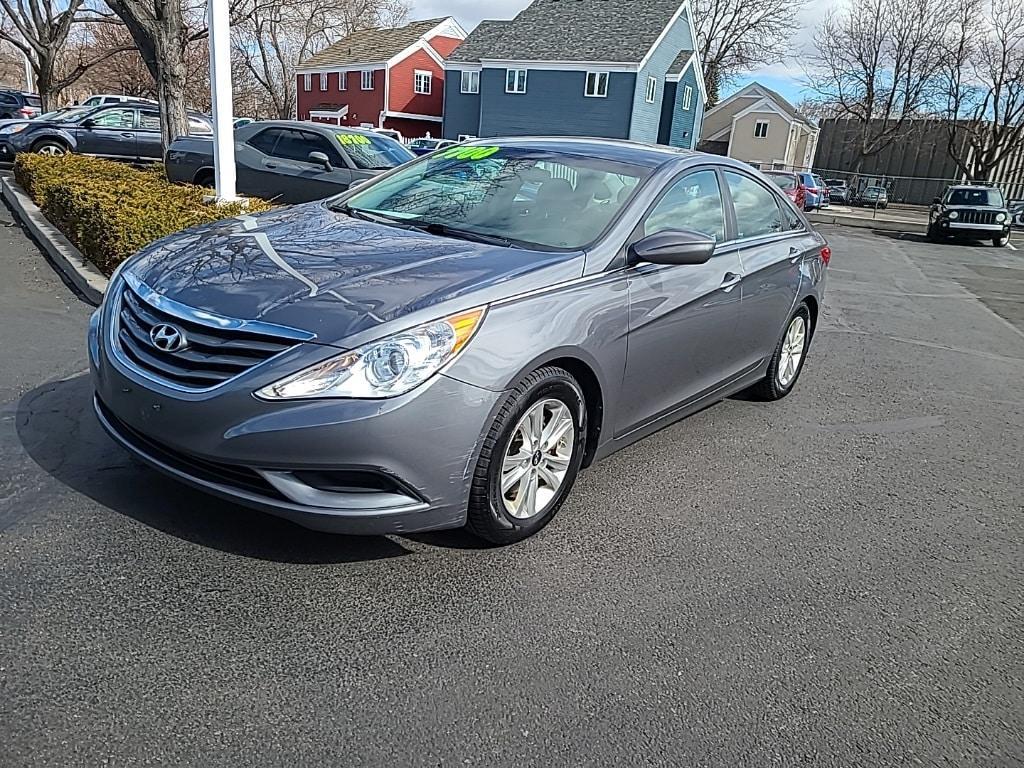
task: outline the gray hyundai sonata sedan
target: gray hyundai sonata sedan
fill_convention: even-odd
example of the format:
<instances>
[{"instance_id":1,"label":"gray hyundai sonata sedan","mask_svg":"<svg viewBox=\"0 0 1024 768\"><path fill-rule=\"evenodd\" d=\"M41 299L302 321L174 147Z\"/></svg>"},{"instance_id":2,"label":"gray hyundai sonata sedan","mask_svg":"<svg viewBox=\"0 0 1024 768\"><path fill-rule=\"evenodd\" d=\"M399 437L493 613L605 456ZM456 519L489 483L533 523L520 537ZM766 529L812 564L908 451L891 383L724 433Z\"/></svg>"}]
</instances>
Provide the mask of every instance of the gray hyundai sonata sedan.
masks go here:
<instances>
[{"instance_id":1,"label":"gray hyundai sonata sedan","mask_svg":"<svg viewBox=\"0 0 1024 768\"><path fill-rule=\"evenodd\" d=\"M412 532L465 526L495 544L522 540L548 523L565 501L580 469L698 409L745 389L763 401L787 396L798 380L819 315L830 250L776 186L748 166L725 158L620 141L566 138L477 141L422 157L339 197L206 225L157 241L127 261L115 275L88 332L96 412L105 429L129 451L163 472L219 496L325 531L368 534Z\"/></svg>"}]
</instances>

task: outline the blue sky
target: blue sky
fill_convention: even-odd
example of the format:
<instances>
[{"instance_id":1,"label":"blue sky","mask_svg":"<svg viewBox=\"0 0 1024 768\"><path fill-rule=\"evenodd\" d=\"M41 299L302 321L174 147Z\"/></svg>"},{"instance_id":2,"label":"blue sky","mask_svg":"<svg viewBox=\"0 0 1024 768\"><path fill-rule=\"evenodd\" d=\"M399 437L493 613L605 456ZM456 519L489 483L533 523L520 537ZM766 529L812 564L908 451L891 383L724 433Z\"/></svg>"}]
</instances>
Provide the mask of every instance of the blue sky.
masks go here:
<instances>
[{"instance_id":1,"label":"blue sky","mask_svg":"<svg viewBox=\"0 0 1024 768\"><path fill-rule=\"evenodd\" d=\"M740 77L723 93L724 97L755 79L780 93L796 105L806 93L802 83L804 75L800 67L800 52L808 46L814 29L830 8L834 7L842 0L816 0L805 7L800 15L801 26L791 42L792 54L786 63L773 65ZM412 0L411 18L418 19L452 15L469 31L483 18L507 19L515 16L531 0L491 0L485 3L480 0Z\"/></svg>"}]
</instances>

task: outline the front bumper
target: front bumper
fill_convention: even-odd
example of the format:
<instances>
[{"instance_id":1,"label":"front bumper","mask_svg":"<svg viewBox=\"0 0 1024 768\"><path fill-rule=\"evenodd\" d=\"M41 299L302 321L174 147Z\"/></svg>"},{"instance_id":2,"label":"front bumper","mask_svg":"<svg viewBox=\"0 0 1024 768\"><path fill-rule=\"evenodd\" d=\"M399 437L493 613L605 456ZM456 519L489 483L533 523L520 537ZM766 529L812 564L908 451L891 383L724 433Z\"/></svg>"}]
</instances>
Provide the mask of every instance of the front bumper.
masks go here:
<instances>
[{"instance_id":1,"label":"front bumper","mask_svg":"<svg viewBox=\"0 0 1024 768\"><path fill-rule=\"evenodd\" d=\"M500 395L439 374L408 394L385 400L326 400L263 402L252 395L254 389L289 372L275 368L244 374L212 393L177 393L121 364L105 350L97 312L90 326L89 345L97 417L108 433L128 451L160 471L209 493L279 516L314 530L354 534L400 533L461 527L465 522L470 486L482 435L488 427ZM345 482L310 482L310 478L345 477ZM337 350L306 349L306 353L322 357Z\"/></svg>"},{"instance_id":2,"label":"front bumper","mask_svg":"<svg viewBox=\"0 0 1024 768\"><path fill-rule=\"evenodd\" d=\"M944 235L955 237L981 239L986 239L1005 236L1010 233L1010 222L989 224L969 223L959 222L954 220L940 219L938 223L939 231Z\"/></svg>"}]
</instances>

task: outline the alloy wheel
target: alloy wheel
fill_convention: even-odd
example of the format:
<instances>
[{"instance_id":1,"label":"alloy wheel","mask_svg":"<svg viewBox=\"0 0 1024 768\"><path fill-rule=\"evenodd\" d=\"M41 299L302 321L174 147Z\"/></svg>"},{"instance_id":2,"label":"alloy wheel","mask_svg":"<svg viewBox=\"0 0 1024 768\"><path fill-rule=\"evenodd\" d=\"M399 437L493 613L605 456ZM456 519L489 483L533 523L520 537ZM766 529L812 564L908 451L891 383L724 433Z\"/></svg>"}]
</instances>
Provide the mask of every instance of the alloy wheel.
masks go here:
<instances>
[{"instance_id":1,"label":"alloy wheel","mask_svg":"<svg viewBox=\"0 0 1024 768\"><path fill-rule=\"evenodd\" d=\"M792 320L784 338L778 366L778 382L781 387L786 388L795 380L804 352L806 332L806 322L803 316L798 314Z\"/></svg>"},{"instance_id":2,"label":"alloy wheel","mask_svg":"<svg viewBox=\"0 0 1024 768\"><path fill-rule=\"evenodd\" d=\"M566 477L573 453L576 428L568 405L557 399L545 399L534 404L522 417L513 431L502 463L500 495L507 513L517 519L531 518L543 512L556 496Z\"/></svg>"},{"instance_id":3,"label":"alloy wheel","mask_svg":"<svg viewBox=\"0 0 1024 768\"><path fill-rule=\"evenodd\" d=\"M47 144L40 147L37 151L37 154L53 156L60 156L66 154L63 148L57 145L51 144Z\"/></svg>"}]
</instances>

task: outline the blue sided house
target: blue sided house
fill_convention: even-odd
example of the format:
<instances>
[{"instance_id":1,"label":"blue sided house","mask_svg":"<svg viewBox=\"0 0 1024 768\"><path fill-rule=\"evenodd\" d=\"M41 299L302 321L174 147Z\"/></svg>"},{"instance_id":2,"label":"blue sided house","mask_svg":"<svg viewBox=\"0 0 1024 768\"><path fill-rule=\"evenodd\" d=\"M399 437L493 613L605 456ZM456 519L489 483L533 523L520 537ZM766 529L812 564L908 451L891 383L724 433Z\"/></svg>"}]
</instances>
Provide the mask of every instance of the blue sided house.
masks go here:
<instances>
[{"instance_id":1,"label":"blue sided house","mask_svg":"<svg viewBox=\"0 0 1024 768\"><path fill-rule=\"evenodd\" d=\"M536 0L510 21L483 21L446 60L442 135L449 139L525 135L572 135L608 137L694 148L700 135L706 95L701 64L695 50L695 35L690 0Z\"/></svg>"}]
</instances>

